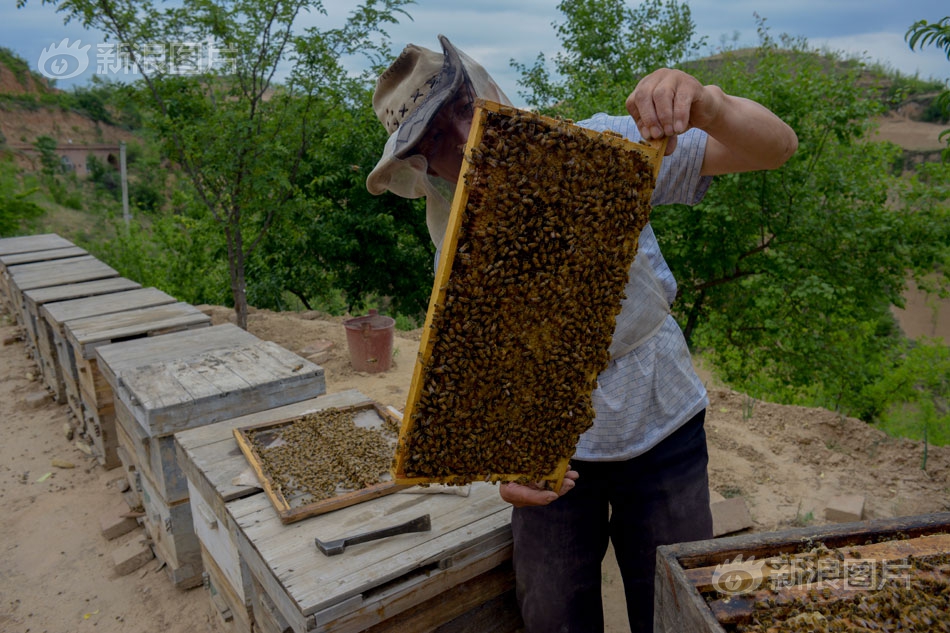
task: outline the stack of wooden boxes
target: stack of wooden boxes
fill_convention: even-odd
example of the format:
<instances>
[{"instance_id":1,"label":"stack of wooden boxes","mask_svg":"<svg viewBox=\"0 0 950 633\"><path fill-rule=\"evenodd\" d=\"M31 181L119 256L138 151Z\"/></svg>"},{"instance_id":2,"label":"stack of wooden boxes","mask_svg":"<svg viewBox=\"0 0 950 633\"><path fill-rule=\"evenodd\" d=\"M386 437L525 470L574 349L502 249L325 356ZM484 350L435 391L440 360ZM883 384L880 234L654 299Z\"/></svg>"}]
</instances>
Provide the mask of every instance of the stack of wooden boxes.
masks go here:
<instances>
[{"instance_id":1,"label":"stack of wooden boxes","mask_svg":"<svg viewBox=\"0 0 950 633\"><path fill-rule=\"evenodd\" d=\"M341 631L428 631L445 624L452 630L506 632L519 629L511 565L510 508L490 485L475 486L467 497L454 488L443 494L393 494L286 525L255 478L234 437L234 429L293 418L324 408L375 405L356 390L326 396L323 368L230 324L212 326L208 315L153 288L143 288L56 235L0 239L0 293L7 309L22 325L48 387L75 412L103 467L121 466L145 513L140 520L174 584L182 589L205 583L214 602L239 633ZM350 548L341 556L327 557L316 548L313 538L332 539L397 523L423 513L431 515L431 532L399 536Z\"/></svg>"}]
</instances>

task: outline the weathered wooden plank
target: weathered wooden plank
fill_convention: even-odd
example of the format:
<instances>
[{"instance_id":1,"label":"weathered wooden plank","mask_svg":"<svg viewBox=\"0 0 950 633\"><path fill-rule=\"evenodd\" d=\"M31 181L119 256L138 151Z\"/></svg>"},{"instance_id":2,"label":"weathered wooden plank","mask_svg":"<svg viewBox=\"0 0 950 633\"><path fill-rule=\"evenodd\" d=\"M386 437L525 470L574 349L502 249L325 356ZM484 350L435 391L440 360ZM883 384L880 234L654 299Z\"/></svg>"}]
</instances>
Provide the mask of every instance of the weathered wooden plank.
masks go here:
<instances>
[{"instance_id":1,"label":"weathered wooden plank","mask_svg":"<svg viewBox=\"0 0 950 633\"><path fill-rule=\"evenodd\" d=\"M835 563L845 564L852 559L877 560L897 560L912 557L918 559L950 552L950 534L931 534L912 538L906 538L870 544L851 544L837 551L841 556L840 560L835 557ZM805 553L795 556L790 556L782 560L775 559L775 555L765 558L757 558L755 567L761 575L762 583L769 584L771 578L795 579L796 575L795 562L815 558L814 554ZM718 566L704 566L685 570L685 578L702 593L715 590L714 579Z\"/></svg>"},{"instance_id":2,"label":"weathered wooden plank","mask_svg":"<svg viewBox=\"0 0 950 633\"><path fill-rule=\"evenodd\" d=\"M132 441L131 446L136 451L136 459L141 469L149 476L160 495L169 503L174 503L188 499L187 479L178 462L173 436L150 437L136 420L121 400L114 403L116 428L121 428Z\"/></svg>"},{"instance_id":3,"label":"weathered wooden plank","mask_svg":"<svg viewBox=\"0 0 950 633\"><path fill-rule=\"evenodd\" d=\"M444 633L513 633L522 629L523 624L514 593L514 574L511 564L507 561L479 575L458 584L374 626L365 629L365 633L421 633L425 632ZM388 605L381 603L382 615L386 617Z\"/></svg>"},{"instance_id":4,"label":"weathered wooden plank","mask_svg":"<svg viewBox=\"0 0 950 633\"><path fill-rule=\"evenodd\" d=\"M58 355L54 332L64 332L65 322L70 319L172 303L176 302L174 298L155 288L141 289L140 284L119 278L111 278L87 283L30 290L23 293L23 299L26 311L34 328L44 375L49 381L54 381L58 401L66 401L65 381L70 380L75 373L64 371ZM74 286L86 286L76 298L60 299L66 294L60 289L68 289ZM96 285L97 289L93 289L90 284Z\"/></svg>"},{"instance_id":5,"label":"weathered wooden plank","mask_svg":"<svg viewBox=\"0 0 950 633\"><path fill-rule=\"evenodd\" d=\"M189 485L189 502L192 508L195 532L204 553L203 558L206 562L210 559L221 577L220 583L234 599L230 601L236 610L240 604L247 611L252 590L250 573L242 563L233 531L235 526L226 519L219 518L197 489Z\"/></svg>"},{"instance_id":6,"label":"weathered wooden plank","mask_svg":"<svg viewBox=\"0 0 950 633\"><path fill-rule=\"evenodd\" d=\"M59 261L43 262L13 266L8 269L10 275L11 287L15 287L19 293L32 289L77 283L118 276L118 272L92 256L73 257L66 263Z\"/></svg>"},{"instance_id":7,"label":"weathered wooden plank","mask_svg":"<svg viewBox=\"0 0 950 633\"><path fill-rule=\"evenodd\" d=\"M76 246L69 246L60 248L50 249L12 254L0 256L0 266L12 266L30 263L42 262L60 260L88 255L86 250Z\"/></svg>"},{"instance_id":8,"label":"weathered wooden plank","mask_svg":"<svg viewBox=\"0 0 950 633\"><path fill-rule=\"evenodd\" d=\"M210 327L199 332L180 332L161 340L147 339L138 340L133 345L120 345L104 347L98 350L99 356L106 360L103 364L103 375L114 389L117 385L117 374L122 371L181 359L226 348L252 344L260 339L252 334L232 324L223 324Z\"/></svg>"},{"instance_id":9,"label":"weathered wooden plank","mask_svg":"<svg viewBox=\"0 0 950 633\"><path fill-rule=\"evenodd\" d=\"M32 289L24 292L24 298L28 303L40 306L45 304L125 291L141 288L141 283L122 277L113 277L90 281L64 285Z\"/></svg>"},{"instance_id":10,"label":"weathered wooden plank","mask_svg":"<svg viewBox=\"0 0 950 633\"><path fill-rule=\"evenodd\" d=\"M40 312L45 319L59 327L65 328L65 323L74 320L177 303L177 299L154 287L140 288L52 302L43 304Z\"/></svg>"},{"instance_id":11,"label":"weathered wooden plank","mask_svg":"<svg viewBox=\"0 0 950 633\"><path fill-rule=\"evenodd\" d=\"M210 317L188 303L180 302L109 314L73 319L66 322L67 338L77 351L77 359L80 352L84 359L94 359L97 346L148 336L154 336L179 330L210 326Z\"/></svg>"},{"instance_id":12,"label":"weathered wooden plank","mask_svg":"<svg viewBox=\"0 0 950 633\"><path fill-rule=\"evenodd\" d=\"M156 555L166 563L166 570L177 587L184 589L200 585L203 570L199 542L195 533L191 505L187 502L169 504L160 496L147 476L141 476L139 480L142 490L142 498L145 511L145 526L153 542Z\"/></svg>"},{"instance_id":13,"label":"weathered wooden plank","mask_svg":"<svg viewBox=\"0 0 950 633\"><path fill-rule=\"evenodd\" d=\"M230 622L230 629L236 633L252 633L257 629L252 625L253 615L249 601L243 602L241 597L234 592L233 587L229 585L223 571L217 565L215 560L205 548L203 541L201 544L202 561L207 578L205 583L214 606L223 611L222 615L226 622Z\"/></svg>"},{"instance_id":14,"label":"weathered wooden plank","mask_svg":"<svg viewBox=\"0 0 950 633\"><path fill-rule=\"evenodd\" d=\"M74 246L72 242L54 233L48 233L44 234L0 238L0 256L33 251L63 248Z\"/></svg>"}]
</instances>

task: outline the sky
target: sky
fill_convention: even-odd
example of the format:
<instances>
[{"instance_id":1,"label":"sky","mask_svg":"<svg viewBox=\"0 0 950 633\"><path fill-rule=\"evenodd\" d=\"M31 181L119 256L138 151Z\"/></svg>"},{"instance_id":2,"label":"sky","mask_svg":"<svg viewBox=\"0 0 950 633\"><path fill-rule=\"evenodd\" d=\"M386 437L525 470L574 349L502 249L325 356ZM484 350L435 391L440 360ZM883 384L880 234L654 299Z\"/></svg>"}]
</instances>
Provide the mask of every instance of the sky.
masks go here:
<instances>
[{"instance_id":1,"label":"sky","mask_svg":"<svg viewBox=\"0 0 950 633\"><path fill-rule=\"evenodd\" d=\"M921 51L911 51L903 38L908 28L920 18L934 23L950 14L949 0L687 0L699 36L706 36L709 54L724 41L740 46L756 46L756 15L764 18L772 36L786 35L805 38L811 47L833 50L925 79L950 80L950 62L943 51L931 46ZM444 34L459 48L484 65L516 105L524 105L511 60L530 66L541 52L550 60L560 49L553 24L565 21L554 0L418 0L407 8L412 19L401 17L401 24L388 26L394 55L408 42L441 51L436 35ZM30 0L19 10L14 0L4 0L0 8L0 45L12 49L37 70L42 63L45 74L59 77L56 85L63 88L86 84L95 74L118 80L137 77L109 55L108 41L101 33L88 31L74 23L64 26L61 14L39 0ZM327 16L312 13L299 19L301 27L314 25L324 28L341 24L356 0L324 0ZM43 55L45 49L62 44L65 37L73 47L63 56ZM79 72L82 58L89 62L84 71ZM157 43L158 51L167 44Z\"/></svg>"}]
</instances>

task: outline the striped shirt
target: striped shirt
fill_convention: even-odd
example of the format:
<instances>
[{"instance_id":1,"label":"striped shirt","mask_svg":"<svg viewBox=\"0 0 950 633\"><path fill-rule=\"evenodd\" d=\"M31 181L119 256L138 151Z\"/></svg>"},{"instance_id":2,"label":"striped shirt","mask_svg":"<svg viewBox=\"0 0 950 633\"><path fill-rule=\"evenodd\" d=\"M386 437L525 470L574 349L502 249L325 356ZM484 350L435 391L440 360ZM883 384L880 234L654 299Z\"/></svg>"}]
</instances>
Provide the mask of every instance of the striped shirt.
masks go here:
<instances>
[{"instance_id":1,"label":"striped shirt","mask_svg":"<svg viewBox=\"0 0 950 633\"><path fill-rule=\"evenodd\" d=\"M575 459L593 461L616 461L628 459L646 452L672 433L708 405L706 390L693 368L691 359L682 331L672 316L667 316L657 333L630 352L611 360L608 366L598 377L598 386L593 393L593 405L596 413L593 426L581 436L575 455ZM701 201L712 179L700 175L706 140L705 132L693 129L679 136L674 154L664 159L651 202L654 206L674 203L695 204ZM648 224L640 234L638 257L646 257L663 286L671 305L676 295L676 282L661 253L652 227ZM576 124L597 131L612 130L634 141L640 140L641 136L631 117L599 114ZM618 317L618 328L624 327L625 308Z\"/></svg>"}]
</instances>

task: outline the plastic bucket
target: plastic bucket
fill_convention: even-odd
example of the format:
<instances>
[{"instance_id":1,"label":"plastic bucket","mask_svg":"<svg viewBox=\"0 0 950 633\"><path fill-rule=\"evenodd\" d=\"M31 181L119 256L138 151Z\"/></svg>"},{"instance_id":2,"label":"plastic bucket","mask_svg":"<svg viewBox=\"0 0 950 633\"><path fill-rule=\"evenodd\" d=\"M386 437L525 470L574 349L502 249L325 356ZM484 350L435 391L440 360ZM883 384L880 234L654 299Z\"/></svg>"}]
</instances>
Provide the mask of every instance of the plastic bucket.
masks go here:
<instances>
[{"instance_id":1,"label":"plastic bucket","mask_svg":"<svg viewBox=\"0 0 950 633\"><path fill-rule=\"evenodd\" d=\"M359 371L371 373L377 373L389 370L391 365L394 328L395 322L393 318L378 314L377 310L370 310L368 315L349 319L344 322L347 338L348 347L353 368Z\"/></svg>"}]
</instances>

